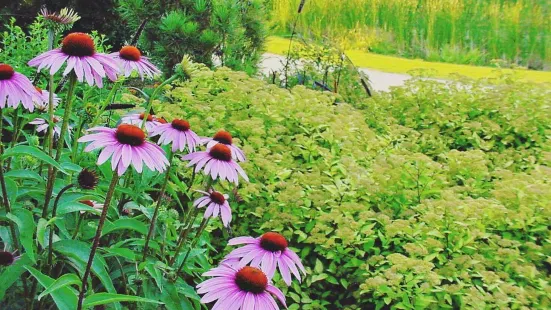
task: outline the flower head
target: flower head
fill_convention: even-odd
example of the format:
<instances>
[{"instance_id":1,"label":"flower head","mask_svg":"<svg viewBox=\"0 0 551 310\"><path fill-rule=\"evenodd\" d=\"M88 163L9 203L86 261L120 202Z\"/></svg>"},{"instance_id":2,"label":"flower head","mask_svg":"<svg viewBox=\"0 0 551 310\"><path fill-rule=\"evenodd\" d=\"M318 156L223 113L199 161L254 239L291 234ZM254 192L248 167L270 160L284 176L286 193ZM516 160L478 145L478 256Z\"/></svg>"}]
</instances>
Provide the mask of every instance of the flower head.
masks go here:
<instances>
[{"instance_id":1,"label":"flower head","mask_svg":"<svg viewBox=\"0 0 551 310\"><path fill-rule=\"evenodd\" d=\"M28 124L36 125L36 131L40 133L46 133L49 127L49 122L46 120L42 118L36 118ZM53 117L54 127L54 136L56 139L60 136L61 130L61 118L55 116ZM70 132L72 128L69 125L68 130Z\"/></svg>"},{"instance_id":2,"label":"flower head","mask_svg":"<svg viewBox=\"0 0 551 310\"><path fill-rule=\"evenodd\" d=\"M90 190L94 189L97 185L99 181L98 177L95 171L86 168L82 169L77 178L77 182L79 187L83 189Z\"/></svg>"},{"instance_id":3,"label":"flower head","mask_svg":"<svg viewBox=\"0 0 551 310\"><path fill-rule=\"evenodd\" d=\"M103 149L99 156L97 164L101 165L111 158L112 169L117 171L119 176L123 174L131 164L135 168L137 172L141 173L143 168L144 163L150 170L154 171L163 172L169 164L164 152L159 146L150 142L145 140L145 133L139 127L128 124L121 124L117 128L97 127L87 130L94 133L82 137L77 141L82 142L91 142L83 151L90 152L97 149Z\"/></svg>"},{"instance_id":4,"label":"flower head","mask_svg":"<svg viewBox=\"0 0 551 310\"><path fill-rule=\"evenodd\" d=\"M203 218L207 219L207 218L211 217L217 217L220 213L220 216L225 227L229 227L232 218L231 209L228 200L229 196L225 194L220 193L211 189L207 192L203 191L197 191L203 194L203 196L194 201L193 206L199 208L207 207Z\"/></svg>"},{"instance_id":5,"label":"flower head","mask_svg":"<svg viewBox=\"0 0 551 310\"><path fill-rule=\"evenodd\" d=\"M210 149L204 152L197 152L189 154L182 158L189 161L188 167L195 166L195 172L199 172L202 168L205 175L210 175L213 180L220 178L222 180L227 180L236 184L238 184L238 177L239 175L248 182L248 177L240 166L232 158L231 152L230 148L223 144L217 144Z\"/></svg>"},{"instance_id":6,"label":"flower head","mask_svg":"<svg viewBox=\"0 0 551 310\"><path fill-rule=\"evenodd\" d=\"M35 88L38 93L38 100L34 102L38 110L43 111L44 111L48 110L49 100L49 95L50 95L49 91L41 89L42 88L36 87ZM53 96L53 102L54 108L58 106L61 100L55 93Z\"/></svg>"},{"instance_id":7,"label":"flower head","mask_svg":"<svg viewBox=\"0 0 551 310\"><path fill-rule=\"evenodd\" d=\"M54 12L49 11L46 7L42 7L41 12L40 10L42 16L49 25L50 27L57 28L60 32L71 28L73 24L81 18L73 9L64 8L59 12Z\"/></svg>"},{"instance_id":8,"label":"flower head","mask_svg":"<svg viewBox=\"0 0 551 310\"><path fill-rule=\"evenodd\" d=\"M136 71L142 80L146 77L152 79L156 76L161 74L161 71L152 64L147 57L143 56L141 52L137 47L133 46L125 46L118 52L110 54L119 64L121 71L125 77L131 76L132 72Z\"/></svg>"},{"instance_id":9,"label":"flower head","mask_svg":"<svg viewBox=\"0 0 551 310\"><path fill-rule=\"evenodd\" d=\"M65 76L72 72L75 74L79 82L85 81L91 86L96 85L101 88L103 85L103 79L107 76L110 80L115 81L119 72L118 64L110 56L96 52L94 41L88 34L76 32L68 35L63 39L61 48L55 49L44 53L34 58L28 62L29 66L36 67L40 71L45 68L50 68L49 74L55 75L66 62L66 67L62 75Z\"/></svg>"},{"instance_id":10,"label":"flower head","mask_svg":"<svg viewBox=\"0 0 551 310\"><path fill-rule=\"evenodd\" d=\"M273 232L268 232L258 238L248 237L239 237L229 240L229 245L233 245L246 244L242 247L234 250L225 257L229 261L240 259L239 263L236 267L243 267L250 263L251 266L261 268L270 279L274 274L277 266L281 274L283 279L287 285L291 285L291 272L301 282L301 277L299 269L305 274L306 272L298 255L288 248L288 242L281 234Z\"/></svg>"},{"instance_id":11,"label":"flower head","mask_svg":"<svg viewBox=\"0 0 551 310\"><path fill-rule=\"evenodd\" d=\"M104 207L104 205L99 203L95 201L89 200L81 200L80 203L88 206L92 208L97 211L102 211ZM80 211L81 214L85 213L85 211Z\"/></svg>"},{"instance_id":12,"label":"flower head","mask_svg":"<svg viewBox=\"0 0 551 310\"><path fill-rule=\"evenodd\" d=\"M142 124L145 117L145 113L134 113L123 116L121 119L121 123L129 124L141 127ZM148 114L145 126L146 131L149 132L153 131L153 129L162 124L154 115L150 114Z\"/></svg>"},{"instance_id":13,"label":"flower head","mask_svg":"<svg viewBox=\"0 0 551 310\"><path fill-rule=\"evenodd\" d=\"M233 139L232 135L228 132L223 130L219 130L212 138L202 138L204 139L200 142L207 145L207 150L218 144L223 144L230 148L233 159L237 161L245 161L246 158L242 150L233 144Z\"/></svg>"},{"instance_id":14,"label":"flower head","mask_svg":"<svg viewBox=\"0 0 551 310\"><path fill-rule=\"evenodd\" d=\"M10 107L17 108L20 103L27 109L32 112L35 106L35 102L40 101L40 95L27 77L17 72L9 65L0 63L0 108Z\"/></svg>"},{"instance_id":15,"label":"flower head","mask_svg":"<svg viewBox=\"0 0 551 310\"><path fill-rule=\"evenodd\" d=\"M198 135L190 129L190 124L185 120L179 119L175 119L170 123L162 123L161 119L158 119L159 124L150 131L150 136L154 136L161 135L157 143L161 145L165 145L172 143L172 152L180 151L182 152L186 147L190 153L195 151L196 146L200 143L200 139Z\"/></svg>"},{"instance_id":16,"label":"flower head","mask_svg":"<svg viewBox=\"0 0 551 310\"><path fill-rule=\"evenodd\" d=\"M226 310L233 309L256 310L280 310L272 295L274 295L286 309L285 298L282 292L277 288L271 284L268 278L260 269L248 266L240 269L236 269L229 265L225 264L221 265L203 274L203 276L209 276L214 277L197 285L198 293L204 295L201 300L201 303L210 303L216 301L211 310Z\"/></svg>"},{"instance_id":17,"label":"flower head","mask_svg":"<svg viewBox=\"0 0 551 310\"><path fill-rule=\"evenodd\" d=\"M5 250L0 250L0 266L9 266L15 263L19 258L20 257L15 255L16 252L11 252L4 249Z\"/></svg>"}]
</instances>

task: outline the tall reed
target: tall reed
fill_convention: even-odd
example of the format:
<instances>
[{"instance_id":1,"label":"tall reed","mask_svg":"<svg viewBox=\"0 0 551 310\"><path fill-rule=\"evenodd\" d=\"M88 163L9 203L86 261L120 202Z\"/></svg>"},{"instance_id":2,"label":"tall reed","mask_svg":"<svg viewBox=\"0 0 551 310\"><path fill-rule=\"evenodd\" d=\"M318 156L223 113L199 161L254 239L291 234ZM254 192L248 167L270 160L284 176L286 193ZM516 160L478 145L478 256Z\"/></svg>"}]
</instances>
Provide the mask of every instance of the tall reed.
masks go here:
<instances>
[{"instance_id":1,"label":"tall reed","mask_svg":"<svg viewBox=\"0 0 551 310\"><path fill-rule=\"evenodd\" d=\"M368 34L378 33L377 38L359 41L370 42L370 46L358 46L385 53L398 54L422 57L452 49L466 55L473 51L481 53L482 62L488 63L495 59L501 59L511 63L530 66L539 64L540 69L545 64L551 67L551 2L547 0L356 0L337 1L310 0L305 6L298 23L299 31L308 35L324 37L343 38L352 32ZM300 0L272 0L272 22L279 34L289 34Z\"/></svg>"}]
</instances>

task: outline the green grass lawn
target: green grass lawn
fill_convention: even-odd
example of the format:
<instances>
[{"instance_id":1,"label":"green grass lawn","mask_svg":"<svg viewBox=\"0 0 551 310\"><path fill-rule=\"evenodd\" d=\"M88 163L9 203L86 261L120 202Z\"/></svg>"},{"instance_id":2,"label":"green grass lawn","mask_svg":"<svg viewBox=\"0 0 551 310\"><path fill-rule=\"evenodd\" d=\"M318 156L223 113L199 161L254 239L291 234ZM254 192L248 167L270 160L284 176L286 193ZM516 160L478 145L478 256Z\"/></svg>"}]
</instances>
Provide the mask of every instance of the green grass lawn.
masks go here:
<instances>
[{"instance_id":1,"label":"green grass lawn","mask_svg":"<svg viewBox=\"0 0 551 310\"><path fill-rule=\"evenodd\" d=\"M347 50L346 54L354 63L358 67L374 69L386 72L399 73L407 73L413 70L428 70L427 72L430 76L442 78L449 78L457 74L471 78L485 78L494 76L500 72L505 73L514 73L522 80L541 83L551 83L551 72L538 71L519 69L503 69L499 70L491 67L472 66L434 62L429 62L417 59L407 59L370 53L358 50ZM289 45L289 40L284 38L271 36L267 39L266 46L267 52L283 55L287 53Z\"/></svg>"}]
</instances>

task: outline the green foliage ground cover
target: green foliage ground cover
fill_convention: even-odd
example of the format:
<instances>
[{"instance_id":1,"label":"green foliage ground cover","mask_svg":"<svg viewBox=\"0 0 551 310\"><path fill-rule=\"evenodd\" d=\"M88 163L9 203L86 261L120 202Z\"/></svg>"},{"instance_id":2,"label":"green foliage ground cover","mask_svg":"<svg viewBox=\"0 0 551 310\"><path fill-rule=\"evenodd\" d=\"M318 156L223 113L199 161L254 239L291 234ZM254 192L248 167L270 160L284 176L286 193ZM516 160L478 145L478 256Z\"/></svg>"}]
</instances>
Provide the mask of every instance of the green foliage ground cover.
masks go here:
<instances>
[{"instance_id":1,"label":"green foliage ground cover","mask_svg":"<svg viewBox=\"0 0 551 310\"><path fill-rule=\"evenodd\" d=\"M250 158L244 167L252 181L237 192L243 203L234 206L236 236L271 229L282 232L298 250L310 273L303 284L294 283L286 294L292 309L362 309L381 308L408 309L507 308L549 308L551 295L550 279L551 253L549 222L551 214L551 104L548 87L503 79L493 82L492 86L465 81L467 88L420 80L355 105L342 103L332 94L312 91L301 86L286 90L226 69L216 71L200 68L193 72L191 81L176 85L168 93L169 102L156 105L157 114L188 118L202 135L209 135L222 128L232 131Z\"/></svg>"}]
</instances>

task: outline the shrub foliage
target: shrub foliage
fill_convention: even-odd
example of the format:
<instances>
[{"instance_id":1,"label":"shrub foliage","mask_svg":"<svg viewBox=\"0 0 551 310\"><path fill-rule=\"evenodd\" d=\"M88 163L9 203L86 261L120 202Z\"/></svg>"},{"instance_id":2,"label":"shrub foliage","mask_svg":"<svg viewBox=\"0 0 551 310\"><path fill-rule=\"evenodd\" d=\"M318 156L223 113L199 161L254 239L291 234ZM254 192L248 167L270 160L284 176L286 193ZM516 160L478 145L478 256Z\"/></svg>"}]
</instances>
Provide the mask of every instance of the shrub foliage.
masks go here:
<instances>
[{"instance_id":1,"label":"shrub foliage","mask_svg":"<svg viewBox=\"0 0 551 310\"><path fill-rule=\"evenodd\" d=\"M170 102L156 105L159 114L179 115L212 130L229 125L251 159L244 165L252 181L237 193L242 200L238 213L238 234L270 229L282 232L294 244L300 244L300 253L311 273L302 285L295 283L286 294L290 297L291 309L472 308L533 308L550 306L549 268L550 264L549 221L551 214L551 154L550 133L551 105L546 88L540 85L525 84L505 77L490 82L491 86L466 81L460 85L448 85L418 79L404 87L363 102L357 107L347 104L335 104L337 97L298 86L289 91L226 69L216 71L200 68L195 71L191 81L177 85L168 92Z\"/></svg>"}]
</instances>

